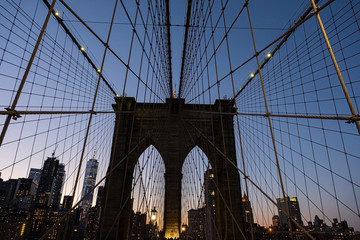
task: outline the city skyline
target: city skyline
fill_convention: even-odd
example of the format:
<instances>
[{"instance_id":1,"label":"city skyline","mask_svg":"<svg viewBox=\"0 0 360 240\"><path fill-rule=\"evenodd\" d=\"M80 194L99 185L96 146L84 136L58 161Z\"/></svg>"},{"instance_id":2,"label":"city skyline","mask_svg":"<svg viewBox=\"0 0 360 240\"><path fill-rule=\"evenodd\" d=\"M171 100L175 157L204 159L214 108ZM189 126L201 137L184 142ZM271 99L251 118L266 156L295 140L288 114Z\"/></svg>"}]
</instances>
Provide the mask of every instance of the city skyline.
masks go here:
<instances>
[{"instance_id":1,"label":"city skyline","mask_svg":"<svg viewBox=\"0 0 360 240\"><path fill-rule=\"evenodd\" d=\"M61 182L61 184L63 179L64 179L65 173L63 169L64 169L64 165L62 164L58 164L58 168L59 168L61 173L57 172L55 179L54 184L51 185L51 194L49 198L49 205L55 203L55 205L59 206L60 202L60 196L62 200L65 196L65 194L61 192L62 190L63 184L59 185L55 182ZM90 180L91 184L87 185L85 185L86 181L87 178L85 176L82 188L84 192L84 189L88 190L88 189L92 190L92 194L89 194L88 198L86 199L90 199L89 196L91 197L91 204L89 206L87 202L81 202L83 203L79 205L86 208L90 208L94 205L93 203L96 199L92 199L92 195L93 197L95 191L94 186L91 187L90 185L95 185L96 174L94 174L94 170L96 169L97 165L97 160L93 158L90 158L87 163L87 167L85 168L89 170L87 172L90 176L90 172L92 173L92 177L88 178ZM297 201L297 197L291 197L291 198L287 196L288 201L291 203L289 206L291 216L292 215L293 215L292 211L298 211L296 214L296 219L299 219L299 224L301 221L301 225L303 225L302 220L304 215L300 214L299 210L291 210L291 209L295 209L299 208L299 202ZM33 178L35 196L38 183L37 181L40 181L41 174L43 169L39 169L31 168L28 178ZM207 193L207 191L205 188L207 184L206 178L212 177L211 173L211 169L207 169L209 170L204 171L204 182L199 184L203 185L204 189L205 198L203 203L206 207L206 194L213 194L210 192ZM279 209L280 220L280 224L285 221L282 219L287 219L287 218L281 210ZM280 204L281 208L285 210L285 206L284 203L279 203L283 200L281 198L277 198L278 205ZM329 227L330 225L335 223L330 220L322 219L321 221L325 223L326 221ZM55 157L53 152L52 157L48 157L47 160L54 159L56 159L56 161L59 161L57 157ZM242 200L246 202L247 197L245 193L243 194L245 194ZM263 225L266 227L271 227L271 224L267 225ZM145 222L148 223L151 221L149 216L149 219ZM146 211L141 212L146 214ZM57 194L54 192L57 192L61 194ZM270 223L270 221L272 219L268 219ZM359 229L355 229L356 232ZM14 197L15 192L13 192ZM192 210L197 210L196 208ZM27 179L25 178L20 178L23 179ZM58 185L56 188L55 185ZM331 218L334 219L338 219L336 218ZM98 205L96 202L94 203ZM295 205L292 204L293 202ZM59 200L54 200L57 199ZM98 198L97 201L99 200ZM161 220L161 215L160 218ZM304 221L307 222L309 221Z\"/></svg>"},{"instance_id":2,"label":"city skyline","mask_svg":"<svg viewBox=\"0 0 360 240\"><path fill-rule=\"evenodd\" d=\"M177 224L187 224L188 210L206 208L205 215L211 215L211 196L217 192L227 193L226 186L235 186L237 181L226 184L223 176L218 174L220 181L210 185L205 172L226 168L227 180L238 174L239 189L221 197L242 202L244 219L268 228L275 221L286 228L284 209L308 232L320 228L360 230L360 174L359 122L360 100L360 61L359 42L360 3L349 0L339 1L316 1L317 8L309 1L296 2L220 1L115 1L57 1L47 17L51 0L22 1L10 0L0 3L0 109L0 144L2 191L0 205L13 201L21 209L29 209L33 200L36 210L31 212L43 216L47 207L57 210L62 203L82 206L84 212L89 211L94 228L98 214L96 195L112 196L105 183L113 173L131 169L124 174L132 180L120 198L131 202L134 212L146 213L148 223L153 207L157 208L159 230L163 229L169 215L167 206L176 202L166 200L169 180L180 179L180 207L175 207ZM228 101L232 110L227 112L224 102ZM81 202L90 189L95 189ZM108 198L99 201L108 205ZM176 171L170 165L177 162ZM130 118L118 123L126 115ZM232 166L235 172L227 174Z\"/></svg>"},{"instance_id":3,"label":"city skyline","mask_svg":"<svg viewBox=\"0 0 360 240\"><path fill-rule=\"evenodd\" d=\"M72 196L63 196L64 199L61 206L58 200L62 194L62 187L65 174L64 165L60 164L58 159L53 155L47 158L42 169L32 169L29 178L11 179L15 184L12 193L14 199L18 199L17 208L29 211L31 203L34 199L35 205L34 215L46 216L40 211L47 211L64 209L68 210L71 206ZM284 230L288 231L289 227L287 217L283 212L286 208L285 204L287 203L289 208L291 217L302 226L317 232L323 232L327 234L337 234L344 233L348 234L354 231L353 227L347 223L346 219L340 222L335 217L332 222L327 224L316 215L313 221L308 221L307 225L303 224L302 217L297 197L291 197L287 196L285 201L281 198L277 198L278 214L272 217L273 223L267 226L262 226L255 223L254 228L258 231L264 231L270 233L280 231L279 234L285 234ZM204 173L204 198L203 207L195 209L188 210L188 217L187 225L183 225L182 232L188 236L199 237L199 239L212 239L211 234L215 234L210 231L206 224L213 221L215 205L215 186L213 181L214 175L212 169L207 169ZM135 221L131 224L138 226L138 228L130 230L140 236L147 236L147 234L153 234L147 224L154 224L153 222L157 217L152 218L152 215L147 218L147 213L136 212L133 216ZM93 190L96 178L97 160L92 158L87 161L87 174L83 184L83 191ZM243 216L246 223L251 220L254 225L251 203L245 192L242 198ZM87 213L92 206L93 199L92 198L93 194L90 194L91 198L86 198L87 201L80 205L82 213ZM103 187L100 185L96 201L96 207L100 207L103 195ZM86 226L94 226L93 214L92 209L89 216L90 219ZM35 223L38 227L43 225L42 220ZM95 229L92 227L87 234L97 230L98 224ZM30 235L35 237L38 233L30 231ZM296 225L292 223L292 229L300 229ZM87 222L88 217L83 215L82 220ZM40 188L38 193L35 192L37 184ZM278 217L278 222L274 223L274 217ZM23 198L29 195L34 196L30 198ZM9 205L12 199L7 199ZM52 217L56 222L56 215ZM154 208L151 212L156 211ZM50 189L49 193L46 189Z\"/></svg>"},{"instance_id":4,"label":"city skyline","mask_svg":"<svg viewBox=\"0 0 360 240\"><path fill-rule=\"evenodd\" d=\"M52 224L57 221L72 208L72 196L62 196L63 181L66 175L63 164L59 164L59 160L53 152L52 156L47 158L44 162L44 166L40 169L36 169L32 168L28 178L10 179L4 182L0 177L0 214L2 222L5 215L14 224L15 228L11 226L9 230L2 229L0 235L6 238L12 236L21 238L26 237L29 239L39 239ZM93 208L92 203L93 193L80 208L78 207L72 211L76 214L73 217L76 224L77 215L81 217L82 223L70 227L71 231L78 228L83 232L84 236L90 236L94 237L93 232L97 231L102 199L104 194L101 185L96 200L96 204ZM97 163L96 159L90 159L88 166L89 171L84 185L85 191L93 190L96 177ZM49 238L59 236L64 233L65 226L62 222L61 227L54 228L50 233ZM22 227L19 233L17 225ZM62 202L59 201L63 198Z\"/></svg>"}]
</instances>

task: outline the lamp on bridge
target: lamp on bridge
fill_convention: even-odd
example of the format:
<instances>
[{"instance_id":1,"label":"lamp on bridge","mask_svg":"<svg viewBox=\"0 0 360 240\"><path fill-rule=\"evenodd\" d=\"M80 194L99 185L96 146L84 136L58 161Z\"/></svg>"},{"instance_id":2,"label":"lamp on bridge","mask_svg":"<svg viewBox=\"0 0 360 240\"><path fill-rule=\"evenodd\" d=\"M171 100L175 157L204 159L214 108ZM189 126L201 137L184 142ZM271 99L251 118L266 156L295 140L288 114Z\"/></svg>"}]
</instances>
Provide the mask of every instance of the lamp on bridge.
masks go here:
<instances>
[{"instance_id":1,"label":"lamp on bridge","mask_svg":"<svg viewBox=\"0 0 360 240\"><path fill-rule=\"evenodd\" d=\"M182 232L186 232L187 226L188 225L182 224L182 229L181 227Z\"/></svg>"},{"instance_id":2,"label":"lamp on bridge","mask_svg":"<svg viewBox=\"0 0 360 240\"><path fill-rule=\"evenodd\" d=\"M157 211L155 206L151 211L151 222L154 226L156 223L157 215Z\"/></svg>"}]
</instances>

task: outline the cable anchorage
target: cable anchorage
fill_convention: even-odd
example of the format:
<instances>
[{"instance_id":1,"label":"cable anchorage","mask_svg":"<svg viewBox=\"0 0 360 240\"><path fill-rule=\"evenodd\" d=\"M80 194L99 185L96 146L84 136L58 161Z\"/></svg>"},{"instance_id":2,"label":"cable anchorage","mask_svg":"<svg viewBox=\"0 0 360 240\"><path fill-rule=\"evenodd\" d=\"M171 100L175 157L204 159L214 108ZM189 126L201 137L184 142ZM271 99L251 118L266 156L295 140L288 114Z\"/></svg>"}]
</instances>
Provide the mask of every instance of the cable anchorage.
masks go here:
<instances>
[{"instance_id":1,"label":"cable anchorage","mask_svg":"<svg viewBox=\"0 0 360 240\"><path fill-rule=\"evenodd\" d=\"M350 119L346 121L347 124L356 123L358 120L359 122L360 114L355 114L357 115L353 115L349 118Z\"/></svg>"},{"instance_id":2,"label":"cable anchorage","mask_svg":"<svg viewBox=\"0 0 360 240\"><path fill-rule=\"evenodd\" d=\"M8 107L4 109L6 110L10 113L7 114L12 117L13 120L17 120L17 119L22 117L16 110L12 110L12 109Z\"/></svg>"}]
</instances>

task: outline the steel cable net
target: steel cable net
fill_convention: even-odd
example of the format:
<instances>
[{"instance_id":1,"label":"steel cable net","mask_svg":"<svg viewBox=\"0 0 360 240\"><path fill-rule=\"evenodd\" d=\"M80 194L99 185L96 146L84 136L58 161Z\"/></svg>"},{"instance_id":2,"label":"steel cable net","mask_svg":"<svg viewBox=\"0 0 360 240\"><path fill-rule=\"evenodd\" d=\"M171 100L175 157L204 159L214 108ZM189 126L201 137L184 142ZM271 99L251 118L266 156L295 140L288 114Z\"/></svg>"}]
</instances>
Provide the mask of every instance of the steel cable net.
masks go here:
<instances>
[{"instance_id":1,"label":"steel cable net","mask_svg":"<svg viewBox=\"0 0 360 240\"><path fill-rule=\"evenodd\" d=\"M1 169L2 178L6 179L11 178L28 177L31 168L42 168L44 161L54 153L56 157L65 167L66 175L65 175L63 192L66 196L72 191L79 162L83 147L89 117L88 113L91 108L96 89L99 74L84 56L83 52L71 39L65 31L57 22L56 17L51 17L48 27L41 41L16 106L16 111L8 128L8 133L3 140L1 147L1 155L4 156ZM3 81L1 89L1 103L2 111L9 110L13 102L28 63L47 12L46 6L40 0L31 5L23 1L6 1L1 4L1 61L0 70ZM83 158L87 160L94 156L100 162L98 178L105 173L110 152L113 121L112 115L104 114L93 117ZM109 88L104 82L100 82L97 101L94 110L111 111L112 95ZM1 115L2 130L6 115ZM82 164L82 177L86 166ZM80 111L87 114L74 114Z\"/></svg>"},{"instance_id":2,"label":"steel cable net","mask_svg":"<svg viewBox=\"0 0 360 240\"><path fill-rule=\"evenodd\" d=\"M296 220L304 226L309 222L313 223L316 215L329 226L333 225L335 217L339 221L347 220L356 230L359 217L359 180L356 171L358 167L359 153L355 143L359 141L359 133L355 123L359 112L359 64L359 3L351 1L317 1L322 22L338 65L354 110L354 114L349 106L318 21L310 1L302 4L287 26L272 39L259 39L256 29L249 25L249 17L253 22L258 22L259 18L252 2L241 4L228 1L193 1L189 17L187 39L184 43L184 47L180 96L185 98L190 103L212 103L215 98L228 98L236 100L237 114L234 118L238 166L243 176L251 179L242 181L242 189L251 201L254 222L264 226L273 226L272 217L280 214L276 203L288 195L291 201L297 201L301 210L301 217ZM245 23L249 26L243 28L247 34L240 35L235 31ZM252 31L258 52L253 52ZM306 229L312 231L313 227L309 225ZM283 180L279 180L279 169ZM247 15L248 6L251 17ZM259 67L255 59L259 58ZM280 186L284 184L284 193Z\"/></svg>"},{"instance_id":3,"label":"steel cable net","mask_svg":"<svg viewBox=\"0 0 360 240\"><path fill-rule=\"evenodd\" d=\"M283 28L258 28L265 19L260 4L253 1L188 1L184 23L177 25L185 29L181 63L172 61L172 52L179 51L178 47L171 47L170 27L177 27L169 22L168 1L114 1L109 4L91 3L86 7L74 2L74 11L61 0L55 4L43 35L37 43L52 1L5 0L0 3L0 88L1 162L0 231L9 236L26 236L37 223L27 221L37 214L43 219L47 218L40 212L28 214L31 203L19 189L23 179L31 175L32 169L44 169L48 161L57 159L65 171L56 176L61 179L60 198L51 193L48 207L53 209L47 220L48 224L35 233L37 238L52 238L57 234L67 236L64 232L68 227L75 238L85 220L74 221L79 206L90 216L98 214L96 207L101 203L102 186L106 178L114 169L108 168L113 155L111 147L117 140L113 135L115 129L113 104L124 96L134 97L136 102L163 103L170 97L184 98L186 103L194 104L194 112L204 112L196 104L213 104L216 99L232 99L235 107L234 126L237 166L240 173L243 201L251 203L250 214L242 216L254 224L246 229L248 238L260 238L271 231L260 226L274 227L273 216L280 215L280 223L287 227L283 212L289 211L281 203L283 196L298 204L299 213L290 217L300 225L289 224L301 232L320 231L315 224L321 218L324 222L321 228L329 230L336 217L339 222L346 220L349 226L359 231L359 202L360 194L359 161L359 121L360 3L355 1L315 1L319 7L315 12L310 0L301 3ZM134 215L145 216L144 224L151 222L154 206L157 211L157 224L161 230L164 224L165 167L160 154L153 145L140 156L134 171L131 197ZM181 223L188 224L187 212L191 209L207 209L205 173L211 168L205 155L199 147L195 147L186 158L182 170L182 210ZM96 178L85 192L94 192L89 210L83 188L89 180L88 165L91 159L98 161ZM195 122L185 128L185 132L201 131L202 122ZM98 221L92 221L94 229L87 229L89 239L95 239ZM179 74L178 90L174 92L173 74ZM317 19L318 11L327 36L325 37ZM334 63L325 39L329 40L336 62ZM224 154L224 162L229 160L223 150L214 148L213 152ZM5 188L14 188L18 194L10 196ZM42 201L32 191L33 201ZM207 223L215 228L214 217ZM212 143L214 135L203 141ZM3 222L15 222L10 228ZM260 31L270 31L266 37ZM70 206L64 207L69 199L70 195ZM334 68L337 63L341 74ZM216 229L212 234L220 237ZM87 21L92 16L95 21Z\"/></svg>"},{"instance_id":4,"label":"steel cable net","mask_svg":"<svg viewBox=\"0 0 360 240\"><path fill-rule=\"evenodd\" d=\"M141 155L134 169L133 184L132 195L134 219L142 224L153 222L160 227L158 229L163 229L164 221L163 217L164 213L164 197L165 181L164 176L165 172L165 168L162 157L155 147L151 145ZM131 232L136 232L136 226L132 226Z\"/></svg>"},{"instance_id":5,"label":"steel cable net","mask_svg":"<svg viewBox=\"0 0 360 240\"><path fill-rule=\"evenodd\" d=\"M57 3L52 10L44 34L36 44L51 6L51 1L36 1L32 2L7 0L1 3L0 20L0 56L0 75L2 79L1 95L1 129L3 137L0 151L3 159L0 170L5 186L14 179L21 185L21 178L33 177L31 173L37 169L45 169L46 160L53 160L63 167L63 175L58 171L60 189L50 190L60 192L51 203L57 212L49 213L47 218L40 214L42 219L46 222L35 235L39 237L51 238L60 232L57 222L63 227L67 220L62 218L67 212L66 208L81 206L83 212L90 214L86 206L98 206L98 186L102 186L108 169L114 128L114 97L130 94L140 101L161 102L170 94L169 83L170 79L169 66L165 52L169 51L165 36L165 7L162 1L139 5L134 2L120 5L114 15L121 16L116 20L126 22L125 30L121 24L115 24L113 37L109 40L107 45L115 46L104 55L104 44L107 32L103 30L101 38L88 33L87 28L79 23L69 9L61 3ZM9 196L1 192L1 221L15 221L14 227L9 229L2 223L2 236L24 236L33 230L34 223L29 221L26 212L31 213L30 220L39 215L30 211L30 203L14 210L14 206L26 200L20 196ZM91 159L97 160L93 183L89 185L89 164ZM124 30L133 32L129 39L119 34ZM115 76L107 74L108 69L119 69ZM119 48L114 44L120 37L124 48ZM37 195L31 189L32 200L38 202ZM79 226L70 222L71 230L77 231ZM84 203L89 199L86 195L91 195L91 203ZM72 196L66 207L67 196ZM162 204L156 202L160 210ZM118 82L109 81L110 77ZM108 32L110 23L106 27Z\"/></svg>"},{"instance_id":6,"label":"steel cable net","mask_svg":"<svg viewBox=\"0 0 360 240\"><path fill-rule=\"evenodd\" d=\"M298 198L304 223L314 220L316 214L329 225L333 222L333 217L357 224L359 213L359 180L356 171L360 151L352 144L360 139L355 124L345 119L341 120L331 119L331 117L352 116L319 26L314 16L296 29L276 53L268 52L270 59L261 71L270 114L275 116L271 118L281 171L284 178L286 195ZM281 198L281 192L271 135L266 117L266 112L261 83L258 73L237 98L237 102L245 163L249 175L272 199ZM358 112L359 90L358 64L359 52L359 35L358 26L360 5L351 1L331 4L320 13L325 28L344 79L346 87L356 112ZM258 197L258 191L250 187L250 198L259 200L254 206L255 218L271 221L271 216L277 215L278 209L263 198ZM268 206L271 211L264 211ZM271 225L270 221L265 225Z\"/></svg>"},{"instance_id":7,"label":"steel cable net","mask_svg":"<svg viewBox=\"0 0 360 240\"><path fill-rule=\"evenodd\" d=\"M37 178L32 174L38 170L45 169L46 160L53 160L54 164L59 164L49 203L53 206L55 211L49 216L43 229L49 229L66 211L58 213L60 203L65 203L66 195L74 195L73 204L77 203L85 193L81 194L82 188L78 187L75 192L75 182L84 182L86 166L86 162L90 159L98 160L97 169L97 179L101 179L105 175L107 168L113 131L113 117L108 114L94 116L87 133L89 122L89 110L91 110L99 76L99 72L85 56L82 47L74 43L64 28L58 24L57 15L51 17L44 35L39 44L24 85L22 91L18 90L48 10L41 0L30 4L25 1L3 1L1 5L0 16L1 20L1 49L0 72L2 80L1 95L1 105L2 111L10 111L14 99L18 97L16 107L0 150L2 158L1 171L4 181L2 187L2 222L13 222L12 227L2 224L1 234L4 238L25 236L29 229L29 211L33 206L31 200L39 202L35 194L36 189L41 188L39 178L33 182L30 190L16 190L11 197L6 186L21 189L27 177ZM114 95L108 85L101 81L98 87L97 100L93 110L107 112L112 110L111 105ZM6 115L1 115L1 130L4 131ZM95 197L90 200L90 206L97 201ZM14 187L9 183L14 180ZM86 135L88 139L85 144Z\"/></svg>"},{"instance_id":8,"label":"steel cable net","mask_svg":"<svg viewBox=\"0 0 360 240\"><path fill-rule=\"evenodd\" d=\"M204 152L197 146L190 151L183 164L182 171L183 176L182 181L182 191L181 232L185 233L187 230L191 236L204 236L208 239L212 237L208 232L214 232L216 235L215 218L214 214L215 204L214 196L215 194L215 186L213 186L213 170ZM198 219L202 216L206 216L205 222L202 222L204 228L198 229L193 223L200 220Z\"/></svg>"}]
</instances>

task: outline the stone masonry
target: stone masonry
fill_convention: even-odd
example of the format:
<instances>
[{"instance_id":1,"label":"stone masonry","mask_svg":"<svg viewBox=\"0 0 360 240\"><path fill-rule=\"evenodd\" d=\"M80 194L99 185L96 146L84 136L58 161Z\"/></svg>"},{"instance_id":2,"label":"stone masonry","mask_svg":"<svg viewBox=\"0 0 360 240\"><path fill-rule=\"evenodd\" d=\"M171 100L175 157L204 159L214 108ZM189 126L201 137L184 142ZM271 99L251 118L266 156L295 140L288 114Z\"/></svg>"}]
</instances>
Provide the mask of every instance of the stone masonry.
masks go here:
<instances>
[{"instance_id":1,"label":"stone masonry","mask_svg":"<svg viewBox=\"0 0 360 240\"><path fill-rule=\"evenodd\" d=\"M235 111L232 100L216 100L214 104L185 104L183 99L166 99L166 103L137 103L133 97L115 97L116 102L113 106L116 116L115 128L113 142L113 148L109 170L115 168L106 180L105 189L105 196L98 239L104 239L107 235L109 239L128 239L131 208L131 199L130 199L134 167L139 157L148 146L154 145L161 155L166 168L165 181L164 229L166 238L172 238L179 237L181 224L181 193L182 165L189 152L196 146L200 147L207 156L213 168L217 187L215 195L216 209L216 226L219 238L228 240L243 239L239 229L244 229L241 207L241 194L239 173L229 160L236 165L236 157L233 118Z\"/></svg>"}]
</instances>

